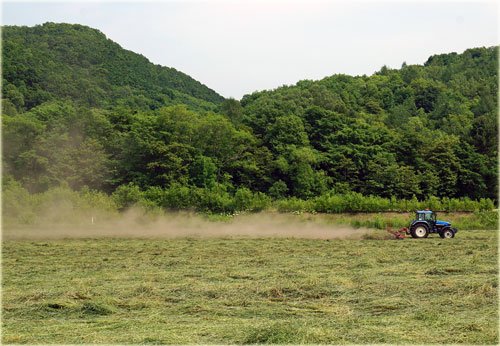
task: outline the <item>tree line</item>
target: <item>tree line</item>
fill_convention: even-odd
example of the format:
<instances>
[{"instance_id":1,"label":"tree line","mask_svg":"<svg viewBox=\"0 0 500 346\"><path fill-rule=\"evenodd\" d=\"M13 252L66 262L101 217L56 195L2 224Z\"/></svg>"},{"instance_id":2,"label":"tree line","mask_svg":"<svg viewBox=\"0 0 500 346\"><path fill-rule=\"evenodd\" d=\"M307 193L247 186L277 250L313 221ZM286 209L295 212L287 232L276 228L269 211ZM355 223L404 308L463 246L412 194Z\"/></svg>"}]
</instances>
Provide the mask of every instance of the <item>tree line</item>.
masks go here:
<instances>
[{"instance_id":1,"label":"tree line","mask_svg":"<svg viewBox=\"0 0 500 346\"><path fill-rule=\"evenodd\" d=\"M17 183L29 193L41 193L62 185L77 191L88 189L116 194L135 191L153 203L170 208L176 205L187 209L207 202L207 209L220 210L215 201L231 200L232 210L237 210L238 203L268 205L266 201L316 200L322 196L370 196L388 200L475 200L488 199L497 203L498 158L497 47L468 49L461 54L454 53L431 56L424 65L404 65L399 69L382 68L371 76L334 75L318 81L303 80L294 85L245 95L241 100L225 99L182 73L153 65L141 56L124 50L96 30L81 26L49 23L32 28L4 27L2 106L3 162L4 180Z\"/></svg>"}]
</instances>

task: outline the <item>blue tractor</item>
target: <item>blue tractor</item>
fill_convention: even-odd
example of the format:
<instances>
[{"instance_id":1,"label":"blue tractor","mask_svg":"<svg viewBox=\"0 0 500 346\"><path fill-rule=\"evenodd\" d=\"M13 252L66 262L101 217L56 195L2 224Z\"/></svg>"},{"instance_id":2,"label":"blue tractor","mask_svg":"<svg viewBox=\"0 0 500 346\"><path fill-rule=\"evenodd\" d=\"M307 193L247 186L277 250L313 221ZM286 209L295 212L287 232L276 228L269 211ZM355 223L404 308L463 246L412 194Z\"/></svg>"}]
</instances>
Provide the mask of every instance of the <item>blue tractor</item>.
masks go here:
<instances>
[{"instance_id":1,"label":"blue tractor","mask_svg":"<svg viewBox=\"0 0 500 346\"><path fill-rule=\"evenodd\" d=\"M441 238L453 238L458 231L456 228L452 228L450 223L445 221L441 221L436 219L436 215L433 211L427 210L422 211L416 211L416 215L415 220L412 221L408 230L407 233L411 235L412 238L427 238L430 233L438 233Z\"/></svg>"}]
</instances>

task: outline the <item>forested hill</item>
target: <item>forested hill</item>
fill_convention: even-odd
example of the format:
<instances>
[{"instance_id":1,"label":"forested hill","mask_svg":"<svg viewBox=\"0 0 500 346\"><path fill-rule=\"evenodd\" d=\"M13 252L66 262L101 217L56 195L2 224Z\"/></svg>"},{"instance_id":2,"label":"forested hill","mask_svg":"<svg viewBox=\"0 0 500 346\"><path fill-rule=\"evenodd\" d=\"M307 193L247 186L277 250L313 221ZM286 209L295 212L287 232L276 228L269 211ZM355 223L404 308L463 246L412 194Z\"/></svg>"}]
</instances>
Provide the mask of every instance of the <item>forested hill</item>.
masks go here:
<instances>
[{"instance_id":1,"label":"forested hill","mask_svg":"<svg viewBox=\"0 0 500 346\"><path fill-rule=\"evenodd\" d=\"M369 210L358 203L360 196L385 197L384 208L390 211L393 199L422 200L437 197L446 199L446 205L453 205L447 198L497 199L498 153L498 47L468 49L464 52L431 56L424 65L404 65L399 69L382 68L371 76L334 75L318 81L301 81L294 85L246 95L242 100L225 99L180 72L151 64L143 57L122 49L98 31L79 25L45 24L34 28L5 27L3 58L3 182L7 196L48 191L62 185L77 191L97 190L112 193L122 208L138 201L169 208L193 208L198 210L229 211L260 208L271 200L315 200L319 210L336 210L331 201L351 201L347 210Z\"/></svg>"},{"instance_id":2,"label":"forested hill","mask_svg":"<svg viewBox=\"0 0 500 346\"><path fill-rule=\"evenodd\" d=\"M28 110L48 100L56 100L68 98L91 107L105 107L121 104L140 109L153 109L170 104L183 103L202 109L209 109L223 101L223 97L189 76L172 68L155 65L143 56L121 48L118 44L108 39L98 30L81 25L47 23L32 27L2 26L3 50L3 72L4 90L18 110Z\"/></svg>"},{"instance_id":3,"label":"forested hill","mask_svg":"<svg viewBox=\"0 0 500 346\"><path fill-rule=\"evenodd\" d=\"M270 151L274 159L272 184L276 184L276 176L285 184L281 184L284 190L303 197L311 196L333 187L338 191L354 191L382 196L460 196L497 198L498 103L498 47L469 49L461 54L454 53L431 56L424 65L404 65L399 69L383 68L371 76L359 76L335 75L319 81L302 81L293 86L285 86L275 90L258 92L245 96L241 101L243 121Z\"/></svg>"}]
</instances>

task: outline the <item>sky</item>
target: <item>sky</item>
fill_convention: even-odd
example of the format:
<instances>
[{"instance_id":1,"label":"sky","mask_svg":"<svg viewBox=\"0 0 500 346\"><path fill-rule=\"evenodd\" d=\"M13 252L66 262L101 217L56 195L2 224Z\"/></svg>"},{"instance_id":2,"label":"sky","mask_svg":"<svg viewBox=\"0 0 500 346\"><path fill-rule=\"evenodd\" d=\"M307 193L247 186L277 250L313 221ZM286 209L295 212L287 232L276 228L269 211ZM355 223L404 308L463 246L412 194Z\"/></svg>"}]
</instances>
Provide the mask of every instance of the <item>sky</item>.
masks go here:
<instances>
[{"instance_id":1,"label":"sky","mask_svg":"<svg viewBox=\"0 0 500 346\"><path fill-rule=\"evenodd\" d=\"M153 63L176 68L206 85L225 97L239 98L255 91L293 84L304 79L320 79L334 74L371 75L385 65L391 68L399 68L403 62L410 64L423 64L429 56L440 53L461 52L468 48L499 45L498 21L499 7L496 1L401 1L269 0L168 0L149 2L89 1L85 2L71 1L45 2L2 1L2 25L34 25L49 22L77 23L96 28L124 48L143 55Z\"/></svg>"}]
</instances>

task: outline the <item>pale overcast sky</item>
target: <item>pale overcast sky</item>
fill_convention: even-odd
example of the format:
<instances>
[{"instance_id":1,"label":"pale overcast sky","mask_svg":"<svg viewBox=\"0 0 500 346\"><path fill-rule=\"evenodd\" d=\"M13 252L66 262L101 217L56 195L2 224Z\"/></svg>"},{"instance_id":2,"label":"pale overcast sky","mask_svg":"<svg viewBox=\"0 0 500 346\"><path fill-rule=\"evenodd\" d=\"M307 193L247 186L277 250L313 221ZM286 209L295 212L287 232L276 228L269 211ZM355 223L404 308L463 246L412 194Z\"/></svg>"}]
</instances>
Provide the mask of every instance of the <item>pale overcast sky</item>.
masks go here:
<instances>
[{"instance_id":1,"label":"pale overcast sky","mask_svg":"<svg viewBox=\"0 0 500 346\"><path fill-rule=\"evenodd\" d=\"M293 84L302 79L319 79L337 73L353 75L372 74L384 65L398 69L404 61L409 64L423 64L430 55L440 53L461 52L467 48L498 45L498 1L328 1L286 1L272 0L264 1L224 0L176 1L150 2L78 2L74 1L52 2L2 2L2 25L26 25L31 26L49 21L84 24L98 29L125 48L144 55L154 63L175 68L188 74L226 97L240 98L245 94L258 90L275 88L285 84Z\"/></svg>"}]
</instances>

